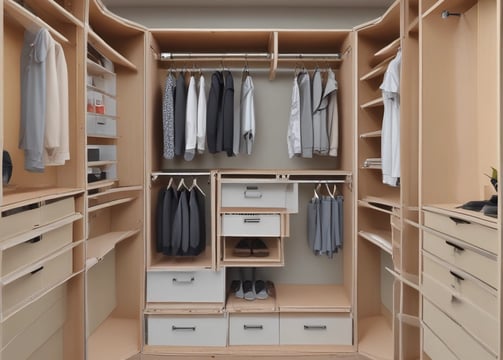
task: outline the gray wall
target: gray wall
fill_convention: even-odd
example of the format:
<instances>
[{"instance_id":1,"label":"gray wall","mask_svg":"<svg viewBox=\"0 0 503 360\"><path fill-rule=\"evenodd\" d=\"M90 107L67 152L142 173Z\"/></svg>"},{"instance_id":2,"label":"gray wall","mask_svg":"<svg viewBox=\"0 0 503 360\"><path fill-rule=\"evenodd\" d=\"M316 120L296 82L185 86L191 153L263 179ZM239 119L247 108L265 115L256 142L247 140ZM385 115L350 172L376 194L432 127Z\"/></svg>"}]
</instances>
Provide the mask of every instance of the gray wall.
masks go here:
<instances>
[{"instance_id":1,"label":"gray wall","mask_svg":"<svg viewBox=\"0 0 503 360\"><path fill-rule=\"evenodd\" d=\"M380 16L386 11L381 8L346 8L270 7L264 8L254 7L134 7L110 7L110 10L119 15L150 28L226 28L281 29L349 29Z\"/></svg>"}]
</instances>

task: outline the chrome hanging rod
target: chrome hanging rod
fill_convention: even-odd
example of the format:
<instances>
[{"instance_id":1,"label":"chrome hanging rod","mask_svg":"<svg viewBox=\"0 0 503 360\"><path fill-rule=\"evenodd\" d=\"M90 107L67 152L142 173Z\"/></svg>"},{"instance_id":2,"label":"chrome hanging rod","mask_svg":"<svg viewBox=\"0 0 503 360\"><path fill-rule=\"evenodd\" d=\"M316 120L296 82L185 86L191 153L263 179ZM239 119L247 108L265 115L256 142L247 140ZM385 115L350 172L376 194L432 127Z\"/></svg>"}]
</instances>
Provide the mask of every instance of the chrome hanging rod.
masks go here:
<instances>
[{"instance_id":1,"label":"chrome hanging rod","mask_svg":"<svg viewBox=\"0 0 503 360\"><path fill-rule=\"evenodd\" d=\"M151 179L152 181L156 181L159 176L210 176L212 172L208 171L192 171L194 172L187 171L183 172L175 171L171 172L168 171L164 172L155 172L151 173Z\"/></svg>"},{"instance_id":2,"label":"chrome hanging rod","mask_svg":"<svg viewBox=\"0 0 503 360\"><path fill-rule=\"evenodd\" d=\"M192 60L205 59L223 60L231 58L232 59L237 59L245 61L262 60L269 60L273 59L273 54L269 53L182 53L162 52L160 55L160 60L164 61L177 60L188 61ZM342 57L340 53L280 53L278 56L278 60L293 60L297 61L308 60L340 60Z\"/></svg>"}]
</instances>

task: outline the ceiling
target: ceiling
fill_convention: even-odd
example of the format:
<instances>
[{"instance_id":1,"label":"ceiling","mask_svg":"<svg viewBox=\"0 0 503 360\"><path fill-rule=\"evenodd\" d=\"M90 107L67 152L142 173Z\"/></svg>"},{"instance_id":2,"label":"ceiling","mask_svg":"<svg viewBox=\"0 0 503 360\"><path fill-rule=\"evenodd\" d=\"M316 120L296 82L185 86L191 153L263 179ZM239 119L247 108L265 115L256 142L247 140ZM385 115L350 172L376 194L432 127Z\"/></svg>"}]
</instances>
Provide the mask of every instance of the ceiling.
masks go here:
<instances>
[{"instance_id":1,"label":"ceiling","mask_svg":"<svg viewBox=\"0 0 503 360\"><path fill-rule=\"evenodd\" d=\"M184 7L275 7L370 7L383 8L392 4L394 0L141 0L101 0L108 8L131 7L167 7L171 6Z\"/></svg>"}]
</instances>

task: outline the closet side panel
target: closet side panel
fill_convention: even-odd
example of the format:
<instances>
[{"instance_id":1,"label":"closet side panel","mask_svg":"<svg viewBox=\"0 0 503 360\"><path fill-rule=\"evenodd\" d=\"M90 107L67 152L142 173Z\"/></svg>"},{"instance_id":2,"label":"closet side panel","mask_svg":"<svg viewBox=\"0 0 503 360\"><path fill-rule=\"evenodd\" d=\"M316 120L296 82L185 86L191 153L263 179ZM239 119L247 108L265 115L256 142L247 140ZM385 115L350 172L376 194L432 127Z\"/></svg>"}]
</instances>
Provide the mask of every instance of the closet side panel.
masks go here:
<instances>
[{"instance_id":1,"label":"closet side panel","mask_svg":"<svg viewBox=\"0 0 503 360\"><path fill-rule=\"evenodd\" d=\"M4 27L3 10L3 6L0 11L0 66L2 73L3 79L5 79L4 72ZM5 122L5 115L3 111L0 114L0 147L4 150L4 142L3 138ZM0 87L0 109L4 109L4 93L5 81L2 81ZM4 203L3 202L3 181L0 185L0 204Z\"/></svg>"}]
</instances>

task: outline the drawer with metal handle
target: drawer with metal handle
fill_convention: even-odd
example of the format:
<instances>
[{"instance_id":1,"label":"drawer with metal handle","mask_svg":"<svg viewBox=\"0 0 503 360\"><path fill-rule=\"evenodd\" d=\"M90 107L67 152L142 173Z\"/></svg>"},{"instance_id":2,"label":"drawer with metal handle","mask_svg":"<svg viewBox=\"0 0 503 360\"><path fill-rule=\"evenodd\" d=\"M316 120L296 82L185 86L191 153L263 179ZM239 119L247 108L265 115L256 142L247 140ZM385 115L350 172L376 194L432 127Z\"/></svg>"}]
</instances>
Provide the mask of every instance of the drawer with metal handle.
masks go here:
<instances>
[{"instance_id":1,"label":"drawer with metal handle","mask_svg":"<svg viewBox=\"0 0 503 360\"><path fill-rule=\"evenodd\" d=\"M229 345L279 345L279 317L277 313L271 314L245 314L231 313L230 316L229 327Z\"/></svg>"},{"instance_id":2,"label":"drawer with metal handle","mask_svg":"<svg viewBox=\"0 0 503 360\"><path fill-rule=\"evenodd\" d=\"M282 235L281 232L282 228L281 223L281 214L224 214L222 217L222 225L221 236L253 236L274 237L278 237Z\"/></svg>"}]
</instances>

